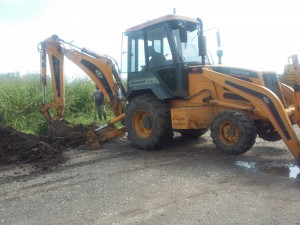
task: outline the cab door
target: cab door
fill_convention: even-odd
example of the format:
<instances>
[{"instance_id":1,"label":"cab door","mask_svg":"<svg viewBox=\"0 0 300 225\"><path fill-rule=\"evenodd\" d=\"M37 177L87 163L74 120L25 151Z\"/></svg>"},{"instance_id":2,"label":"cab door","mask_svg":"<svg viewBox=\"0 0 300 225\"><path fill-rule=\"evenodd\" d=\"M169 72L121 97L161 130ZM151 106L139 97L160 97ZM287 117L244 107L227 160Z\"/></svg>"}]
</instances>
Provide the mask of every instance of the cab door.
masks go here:
<instances>
[{"instance_id":1,"label":"cab door","mask_svg":"<svg viewBox=\"0 0 300 225\"><path fill-rule=\"evenodd\" d=\"M146 60L147 70L155 74L162 84L166 87L168 91L171 95L175 96L178 90L177 75L177 71L175 65L175 63L171 49L167 31L165 27L158 27L156 28L150 29L146 31ZM152 56L149 50L154 49L156 55L160 54L165 59L161 59L161 62L154 65L151 64L151 60L153 60Z\"/></svg>"}]
</instances>

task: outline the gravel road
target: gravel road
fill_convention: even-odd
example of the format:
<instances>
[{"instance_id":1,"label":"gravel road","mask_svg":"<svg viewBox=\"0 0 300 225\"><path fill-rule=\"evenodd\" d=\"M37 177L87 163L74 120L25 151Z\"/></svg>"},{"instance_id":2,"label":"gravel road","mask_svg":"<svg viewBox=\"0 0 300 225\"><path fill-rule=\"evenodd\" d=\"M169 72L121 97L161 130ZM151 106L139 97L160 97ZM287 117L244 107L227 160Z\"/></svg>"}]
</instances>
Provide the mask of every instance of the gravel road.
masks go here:
<instances>
[{"instance_id":1,"label":"gravel road","mask_svg":"<svg viewBox=\"0 0 300 225\"><path fill-rule=\"evenodd\" d=\"M66 163L45 171L39 171L27 165L0 167L0 224L65 224L143 224L147 225L158 224L248 224L300 224L300 172L298 167L294 166L295 160L282 141L271 143L258 139L256 145L248 152L239 156L230 156L222 154L216 150L208 134L196 140L187 140L177 136L169 148L153 152L141 151L132 147L126 139L121 139L117 143L105 144L102 148L95 150L68 150L63 153L70 159Z\"/></svg>"}]
</instances>

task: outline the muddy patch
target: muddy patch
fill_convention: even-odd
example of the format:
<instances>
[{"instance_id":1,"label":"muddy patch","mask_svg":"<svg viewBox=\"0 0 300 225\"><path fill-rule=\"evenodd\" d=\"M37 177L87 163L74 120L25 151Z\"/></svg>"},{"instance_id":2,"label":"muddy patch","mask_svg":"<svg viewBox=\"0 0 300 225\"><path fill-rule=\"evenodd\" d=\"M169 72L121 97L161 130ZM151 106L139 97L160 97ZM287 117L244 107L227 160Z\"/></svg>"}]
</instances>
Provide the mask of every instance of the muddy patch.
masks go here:
<instances>
[{"instance_id":1,"label":"muddy patch","mask_svg":"<svg viewBox=\"0 0 300 225\"><path fill-rule=\"evenodd\" d=\"M265 168L262 170L265 172L272 175L282 176L291 178L295 178L300 179L300 169L297 165L289 164L287 165L272 165Z\"/></svg>"},{"instance_id":2,"label":"muddy patch","mask_svg":"<svg viewBox=\"0 0 300 225\"><path fill-rule=\"evenodd\" d=\"M263 165L258 164L260 163L255 162L251 162L239 160L234 162L234 166L241 168L251 171L261 171L271 175L288 177L289 178L295 178L300 179L300 169L297 165L293 164L284 164L274 163Z\"/></svg>"}]
</instances>

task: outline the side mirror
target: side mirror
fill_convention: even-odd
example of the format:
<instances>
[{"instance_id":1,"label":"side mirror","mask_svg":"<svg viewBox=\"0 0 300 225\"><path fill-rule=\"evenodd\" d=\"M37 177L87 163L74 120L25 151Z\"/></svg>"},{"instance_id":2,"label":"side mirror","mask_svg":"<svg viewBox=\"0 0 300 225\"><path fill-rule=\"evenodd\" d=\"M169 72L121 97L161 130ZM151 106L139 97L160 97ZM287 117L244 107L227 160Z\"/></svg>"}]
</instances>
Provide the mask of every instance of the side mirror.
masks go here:
<instances>
[{"instance_id":1,"label":"side mirror","mask_svg":"<svg viewBox=\"0 0 300 225\"><path fill-rule=\"evenodd\" d=\"M218 63L218 64L222 64L221 60L223 55L223 50L221 48L221 39L219 31L216 32L217 38L218 49L219 48L217 51Z\"/></svg>"},{"instance_id":2,"label":"side mirror","mask_svg":"<svg viewBox=\"0 0 300 225\"><path fill-rule=\"evenodd\" d=\"M205 57L207 53L206 44L206 37L204 36L199 36L198 40L199 50L199 56L201 56Z\"/></svg>"},{"instance_id":3,"label":"side mirror","mask_svg":"<svg viewBox=\"0 0 300 225\"><path fill-rule=\"evenodd\" d=\"M179 21L177 25L178 25L180 40L181 42L186 43L187 43L187 32L185 23L183 21Z\"/></svg>"},{"instance_id":4,"label":"side mirror","mask_svg":"<svg viewBox=\"0 0 300 225\"><path fill-rule=\"evenodd\" d=\"M217 55L218 57L222 57L223 55L223 50L217 50Z\"/></svg>"},{"instance_id":5,"label":"side mirror","mask_svg":"<svg viewBox=\"0 0 300 225\"><path fill-rule=\"evenodd\" d=\"M206 45L206 39L204 35L203 34L203 23L201 19L199 18L197 18L197 22L198 21L200 27L199 28L198 44L199 52L199 56L201 56L202 64L203 65L205 65L205 57L207 52Z\"/></svg>"}]
</instances>

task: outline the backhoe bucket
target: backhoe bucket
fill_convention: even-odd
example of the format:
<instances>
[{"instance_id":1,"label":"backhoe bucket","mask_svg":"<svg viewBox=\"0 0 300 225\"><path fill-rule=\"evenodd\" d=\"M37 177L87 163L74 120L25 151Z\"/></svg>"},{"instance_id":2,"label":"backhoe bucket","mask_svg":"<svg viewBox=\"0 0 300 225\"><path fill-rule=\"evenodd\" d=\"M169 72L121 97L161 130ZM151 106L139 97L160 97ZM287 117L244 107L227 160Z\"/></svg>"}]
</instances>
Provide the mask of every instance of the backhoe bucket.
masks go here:
<instances>
[{"instance_id":1,"label":"backhoe bucket","mask_svg":"<svg viewBox=\"0 0 300 225\"><path fill-rule=\"evenodd\" d=\"M51 120L48 125L49 131L49 136L52 137L60 137L67 136L65 135L71 131L71 129L67 124L69 123L65 120L61 119L59 120Z\"/></svg>"},{"instance_id":2,"label":"backhoe bucket","mask_svg":"<svg viewBox=\"0 0 300 225\"><path fill-rule=\"evenodd\" d=\"M107 124L96 129L92 132L93 131L89 131L87 134L87 141L86 143L89 147L94 148L100 147L100 143L108 141L123 135L125 134L126 130L125 126L120 127L118 128L113 124L117 124L115 123L122 121L125 119L125 114L122 114L110 120Z\"/></svg>"}]
</instances>

